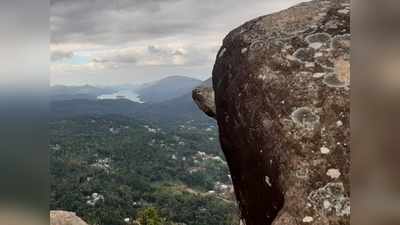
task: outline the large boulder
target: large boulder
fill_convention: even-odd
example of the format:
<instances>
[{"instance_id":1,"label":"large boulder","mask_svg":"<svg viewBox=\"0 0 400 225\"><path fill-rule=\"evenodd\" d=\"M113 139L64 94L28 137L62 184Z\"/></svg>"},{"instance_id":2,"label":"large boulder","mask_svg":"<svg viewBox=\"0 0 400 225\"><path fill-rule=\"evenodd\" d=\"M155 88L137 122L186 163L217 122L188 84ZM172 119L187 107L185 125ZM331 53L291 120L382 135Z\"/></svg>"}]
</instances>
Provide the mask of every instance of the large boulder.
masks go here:
<instances>
[{"instance_id":1,"label":"large boulder","mask_svg":"<svg viewBox=\"0 0 400 225\"><path fill-rule=\"evenodd\" d=\"M74 213L73 212L61 211L50 211L50 225L89 225L85 222Z\"/></svg>"},{"instance_id":2,"label":"large boulder","mask_svg":"<svg viewBox=\"0 0 400 225\"><path fill-rule=\"evenodd\" d=\"M278 225L306 224L327 225L350 225L350 62L350 0L329 0L303 3L277 13L252 20L232 31L225 39L217 57L213 72L213 89L215 93L215 116L218 122L221 145L228 163L241 213L242 223L249 225L273 224ZM200 101L213 95L207 89L205 97L196 96L196 101L201 109L210 108L210 101ZM201 87L194 94L201 95Z\"/></svg>"}]
</instances>

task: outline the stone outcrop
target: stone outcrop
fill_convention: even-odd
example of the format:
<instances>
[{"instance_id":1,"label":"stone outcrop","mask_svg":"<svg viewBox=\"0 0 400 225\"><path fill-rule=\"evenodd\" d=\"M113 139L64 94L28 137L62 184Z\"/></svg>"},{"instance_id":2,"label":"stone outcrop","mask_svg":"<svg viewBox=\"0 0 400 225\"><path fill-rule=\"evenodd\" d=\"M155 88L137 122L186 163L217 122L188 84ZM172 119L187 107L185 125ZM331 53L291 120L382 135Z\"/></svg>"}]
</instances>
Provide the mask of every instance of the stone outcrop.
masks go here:
<instances>
[{"instance_id":1,"label":"stone outcrop","mask_svg":"<svg viewBox=\"0 0 400 225\"><path fill-rule=\"evenodd\" d=\"M199 87L195 88L192 92L192 97L195 102L201 110L207 114L209 116L215 118L216 116L215 100L214 91L212 87L212 79L210 78L202 83Z\"/></svg>"},{"instance_id":2,"label":"stone outcrop","mask_svg":"<svg viewBox=\"0 0 400 225\"><path fill-rule=\"evenodd\" d=\"M232 31L224 40L223 45L218 53L213 72L213 88L197 88L193 93L193 97L201 109L217 119L221 145L227 160L241 213L242 223L249 225L273 224L278 225L312 224L321 225L350 225L350 70L350 0L314 1L300 4L286 10L252 20ZM215 103L211 100L215 91Z\"/></svg>"},{"instance_id":3,"label":"stone outcrop","mask_svg":"<svg viewBox=\"0 0 400 225\"><path fill-rule=\"evenodd\" d=\"M73 212L61 211L50 211L50 225L89 225L85 222L74 213Z\"/></svg>"}]
</instances>

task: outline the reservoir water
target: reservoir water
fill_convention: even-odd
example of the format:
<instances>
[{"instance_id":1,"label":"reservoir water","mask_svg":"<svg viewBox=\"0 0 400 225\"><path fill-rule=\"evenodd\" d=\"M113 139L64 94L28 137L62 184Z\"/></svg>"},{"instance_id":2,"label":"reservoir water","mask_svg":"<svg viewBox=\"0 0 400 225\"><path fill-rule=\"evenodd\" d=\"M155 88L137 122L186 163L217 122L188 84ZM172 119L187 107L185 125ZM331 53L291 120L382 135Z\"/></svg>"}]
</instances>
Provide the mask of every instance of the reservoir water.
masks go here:
<instances>
[{"instance_id":1,"label":"reservoir water","mask_svg":"<svg viewBox=\"0 0 400 225\"><path fill-rule=\"evenodd\" d=\"M120 90L120 91L110 94L106 94L98 96L97 99L126 99L130 100L134 102L140 103L144 103L145 102L141 100L138 94L130 90Z\"/></svg>"}]
</instances>

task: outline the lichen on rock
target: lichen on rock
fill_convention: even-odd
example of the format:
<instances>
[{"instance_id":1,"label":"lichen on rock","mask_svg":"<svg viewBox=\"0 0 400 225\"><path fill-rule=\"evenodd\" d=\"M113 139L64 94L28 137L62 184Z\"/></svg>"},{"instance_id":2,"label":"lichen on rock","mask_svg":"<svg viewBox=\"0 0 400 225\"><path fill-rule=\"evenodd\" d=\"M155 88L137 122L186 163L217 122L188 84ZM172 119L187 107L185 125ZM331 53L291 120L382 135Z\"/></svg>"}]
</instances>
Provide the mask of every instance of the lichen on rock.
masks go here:
<instances>
[{"instance_id":1,"label":"lichen on rock","mask_svg":"<svg viewBox=\"0 0 400 225\"><path fill-rule=\"evenodd\" d=\"M350 225L350 150L349 146L350 138L349 116L350 112L350 0L333 0L329 1L315 0L310 2L303 3L279 12L252 20L234 30L225 38L213 69L212 88L195 90L193 96L199 107L218 122L221 145L229 165L237 199L240 207L242 220L246 225L287 225L291 224L342 225Z\"/></svg>"}]
</instances>

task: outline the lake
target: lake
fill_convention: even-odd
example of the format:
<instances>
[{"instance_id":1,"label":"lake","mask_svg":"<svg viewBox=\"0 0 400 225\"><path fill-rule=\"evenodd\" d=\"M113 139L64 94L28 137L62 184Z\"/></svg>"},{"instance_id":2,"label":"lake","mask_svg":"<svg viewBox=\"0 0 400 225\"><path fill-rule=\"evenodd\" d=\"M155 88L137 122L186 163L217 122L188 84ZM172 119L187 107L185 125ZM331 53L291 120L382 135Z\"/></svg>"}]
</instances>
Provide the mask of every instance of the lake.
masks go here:
<instances>
[{"instance_id":1,"label":"lake","mask_svg":"<svg viewBox=\"0 0 400 225\"><path fill-rule=\"evenodd\" d=\"M97 99L121 99L121 98L130 100L134 102L140 103L144 103L145 102L141 100L138 94L130 90L120 90L120 91L110 94L106 94L98 96Z\"/></svg>"}]
</instances>

